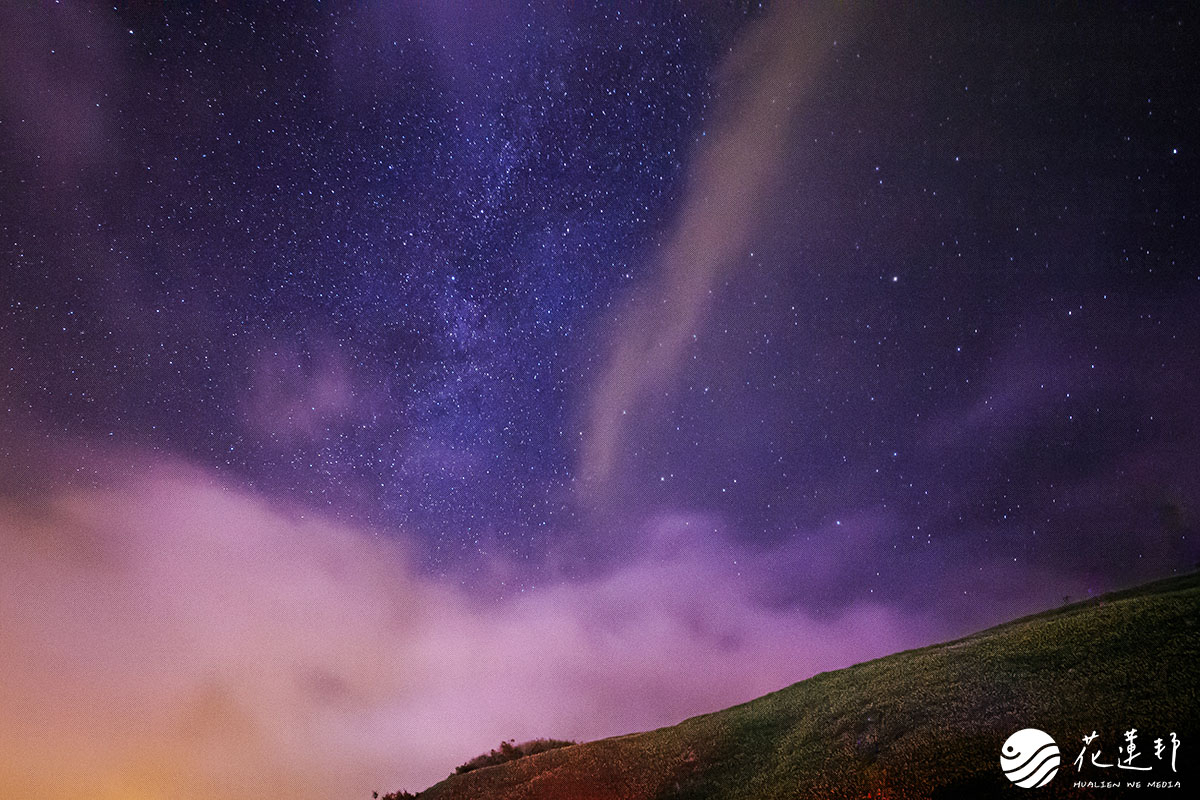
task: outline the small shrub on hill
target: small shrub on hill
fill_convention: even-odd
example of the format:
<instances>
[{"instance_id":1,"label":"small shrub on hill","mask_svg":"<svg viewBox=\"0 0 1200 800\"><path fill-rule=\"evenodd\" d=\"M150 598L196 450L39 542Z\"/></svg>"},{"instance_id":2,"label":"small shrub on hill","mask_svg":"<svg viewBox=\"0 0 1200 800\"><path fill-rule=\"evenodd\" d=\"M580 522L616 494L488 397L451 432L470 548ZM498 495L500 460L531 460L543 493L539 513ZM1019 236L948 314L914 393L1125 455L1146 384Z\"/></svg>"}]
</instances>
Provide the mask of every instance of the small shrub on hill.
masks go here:
<instances>
[{"instance_id":1,"label":"small shrub on hill","mask_svg":"<svg viewBox=\"0 0 1200 800\"><path fill-rule=\"evenodd\" d=\"M514 744L514 740L510 740L500 743L499 748L480 755L457 767L454 773L461 774L485 767L497 765L550 750L577 744L574 740L536 739L519 744Z\"/></svg>"}]
</instances>

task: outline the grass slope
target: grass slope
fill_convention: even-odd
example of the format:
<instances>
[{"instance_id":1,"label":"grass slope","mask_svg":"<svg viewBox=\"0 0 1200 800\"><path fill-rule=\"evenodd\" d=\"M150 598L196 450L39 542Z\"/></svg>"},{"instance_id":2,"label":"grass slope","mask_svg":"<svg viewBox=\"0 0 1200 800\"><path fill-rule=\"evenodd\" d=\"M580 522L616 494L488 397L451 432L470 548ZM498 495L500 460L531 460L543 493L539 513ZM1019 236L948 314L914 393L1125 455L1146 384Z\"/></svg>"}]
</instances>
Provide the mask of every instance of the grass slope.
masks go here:
<instances>
[{"instance_id":1,"label":"grass slope","mask_svg":"<svg viewBox=\"0 0 1200 800\"><path fill-rule=\"evenodd\" d=\"M1196 740L1200 662L1200 574L1161 581L1011 622L959 640L897 654L817 676L753 701L666 728L568 747L450 778L422 792L421 800L592 800L829 798L1024 797L1026 792L1009 784L998 768L999 747L1009 734L1029 726L1050 732L1062 748L1063 764L1055 780L1035 792L1039 798L1091 796L1092 790L1072 786L1078 780L1178 777L1187 788ZM1139 729L1138 747L1149 760L1154 738L1176 732L1181 740L1178 776L1161 765L1145 776L1115 769L1075 768L1081 736L1096 730L1109 761L1129 726ZM1095 796L1116 797L1120 793L1095 789Z\"/></svg>"}]
</instances>

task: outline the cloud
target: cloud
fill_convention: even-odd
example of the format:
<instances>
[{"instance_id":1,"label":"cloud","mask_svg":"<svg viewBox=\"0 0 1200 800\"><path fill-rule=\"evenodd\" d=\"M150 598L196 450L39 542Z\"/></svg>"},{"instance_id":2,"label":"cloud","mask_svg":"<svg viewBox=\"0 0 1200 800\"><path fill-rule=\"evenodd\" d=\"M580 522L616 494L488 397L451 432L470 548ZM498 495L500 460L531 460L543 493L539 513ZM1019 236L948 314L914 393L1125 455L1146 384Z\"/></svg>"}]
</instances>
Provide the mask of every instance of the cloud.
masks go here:
<instances>
[{"instance_id":1,"label":"cloud","mask_svg":"<svg viewBox=\"0 0 1200 800\"><path fill-rule=\"evenodd\" d=\"M0 27L0 66L6 79L0 85L0 115L5 118L6 135L14 137L20 148L5 154L6 159L24 154L45 169L51 170L55 180L65 180L80 170L101 163L114 154L110 140L114 98L120 92L123 72L115 29L102 10L65 4L12 4L6 6L6 24Z\"/></svg>"},{"instance_id":2,"label":"cloud","mask_svg":"<svg viewBox=\"0 0 1200 800\"><path fill-rule=\"evenodd\" d=\"M497 603L478 604L459 589L416 572L398 540L272 506L175 463L144 463L105 488L40 490L0 504L0 648L5 654L5 679L0 686L0 794L6 797L201 798L366 796L372 789L422 788L502 739L547 736L587 739L654 727L757 696L814 673L925 642L920 625L881 606L860 605L820 622L798 610L773 611L755 603L733 564L713 546L694 544L686 521L661 521L650 546L632 564L604 577L580 583L559 583Z\"/></svg>"},{"instance_id":3,"label":"cloud","mask_svg":"<svg viewBox=\"0 0 1200 800\"><path fill-rule=\"evenodd\" d=\"M694 339L720 285L737 273L788 146L790 120L836 39L833 31L839 15L830 4L783 3L755 25L734 47L718 71L715 83L719 90L718 116L693 155L684 203L656 266L656 278L636 291L615 323L609 359L592 394L579 469L586 490L601 490L616 468L628 417L652 396L668 386L689 343Z\"/></svg>"},{"instance_id":4,"label":"cloud","mask_svg":"<svg viewBox=\"0 0 1200 800\"><path fill-rule=\"evenodd\" d=\"M316 348L311 351L278 342L261 346L253 359L249 384L243 403L243 417L248 428L268 444L285 449L321 442L331 437L330 431L344 428L369 418L372 407L371 400L356 383L349 361L333 348Z\"/></svg>"}]
</instances>

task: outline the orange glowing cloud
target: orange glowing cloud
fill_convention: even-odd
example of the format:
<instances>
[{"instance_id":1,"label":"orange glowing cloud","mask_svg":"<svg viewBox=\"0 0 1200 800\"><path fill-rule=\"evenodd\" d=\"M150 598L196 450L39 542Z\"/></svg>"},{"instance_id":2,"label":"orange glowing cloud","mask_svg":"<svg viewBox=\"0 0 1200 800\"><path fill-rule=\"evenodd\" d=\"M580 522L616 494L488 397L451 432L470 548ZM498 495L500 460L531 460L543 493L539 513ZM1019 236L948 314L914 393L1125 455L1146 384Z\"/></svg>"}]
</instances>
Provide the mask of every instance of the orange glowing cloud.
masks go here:
<instances>
[{"instance_id":1,"label":"orange glowing cloud","mask_svg":"<svg viewBox=\"0 0 1200 800\"><path fill-rule=\"evenodd\" d=\"M711 551L677 546L689 522L662 522L658 546L608 576L580 583L559 583L500 602L478 603L460 590L416 572L395 540L281 509L175 464L136 466L130 478L96 490L52 490L0 505L0 651L5 662L0 701L0 797L174 798L366 797L372 789L422 788L502 739L544 736L587 739L653 727L745 700L816 672L921 643L928 632L880 606L860 606L831 621L760 607Z\"/></svg>"}]
</instances>

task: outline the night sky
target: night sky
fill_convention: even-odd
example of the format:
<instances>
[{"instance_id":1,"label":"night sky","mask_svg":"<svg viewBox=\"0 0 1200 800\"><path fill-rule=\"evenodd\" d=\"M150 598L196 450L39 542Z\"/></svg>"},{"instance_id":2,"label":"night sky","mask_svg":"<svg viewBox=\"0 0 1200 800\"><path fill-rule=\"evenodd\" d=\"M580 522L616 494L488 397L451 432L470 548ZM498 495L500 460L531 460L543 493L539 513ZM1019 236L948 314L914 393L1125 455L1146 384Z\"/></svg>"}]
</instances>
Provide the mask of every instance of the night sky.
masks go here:
<instances>
[{"instance_id":1,"label":"night sky","mask_svg":"<svg viewBox=\"0 0 1200 800\"><path fill-rule=\"evenodd\" d=\"M287 628L267 597L282 573L298 601L336 610L261 663L272 676L307 658L330 629L387 663L392 644L430 662L399 680L347 668L337 647L296 688L353 759L329 773L369 776L368 789L420 788L510 734L592 737L674 722L859 659L960 634L1056 603L1194 568L1200 558L1200 314L1196 69L1198 13L1186 4L922 4L922 8L726 3L330 3L178 4L10 3L0 30L0 462L0 538L9 552L0 637L31 677L0 694L13 703L143 684L129 654L144 645L175 680L153 685L214 723L197 736L271 741L232 778L181 757L177 770L132 769L119 747L55 777L0 774L0 789L95 787L169 787L178 775L239 791L264 775L327 795L310 757L298 773L271 714L237 689L258 645L170 615L195 575L195 609L241 609L248 629ZM111 636L124 654L64 665L60 685L33 676L73 636ZM434 690L418 676L481 658L503 675L481 712L471 677ZM588 651L593 673L546 679L554 710L505 694L523 668L577 672ZM198 675L173 669L196 645L239 654ZM392 583L418 624L393 641ZM81 603L99 615L82 634L68 620ZM101 720L107 739L139 741L124 724ZM142 604L146 574L172 576Z\"/></svg>"}]
</instances>

